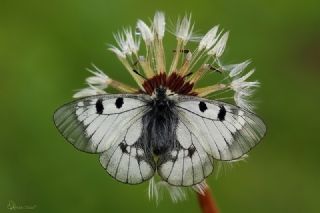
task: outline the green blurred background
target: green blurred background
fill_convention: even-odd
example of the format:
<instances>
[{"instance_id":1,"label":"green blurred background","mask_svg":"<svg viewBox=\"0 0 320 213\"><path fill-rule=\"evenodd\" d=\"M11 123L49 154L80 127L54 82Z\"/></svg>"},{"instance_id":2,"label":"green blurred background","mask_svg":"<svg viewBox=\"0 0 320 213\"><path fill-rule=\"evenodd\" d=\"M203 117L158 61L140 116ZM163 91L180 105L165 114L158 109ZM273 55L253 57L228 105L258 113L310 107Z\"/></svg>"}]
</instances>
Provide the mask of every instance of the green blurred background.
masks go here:
<instances>
[{"instance_id":1,"label":"green blurred background","mask_svg":"<svg viewBox=\"0 0 320 213\"><path fill-rule=\"evenodd\" d=\"M319 197L320 188L319 184L320 174L319 164L320 142L319 138L320 78L320 2L316 0L295 1L289 0L278 1L234 0L213 1L209 0L184 1L120 0L115 1L91 0L84 1L68 0L47 1L33 0L26 1L8 0L0 0L0 119L0 212L6 212L8 203L11 199L18 205L37 205L33 212L199 212L196 197L191 192L187 201L173 204L167 195L158 207L147 199L147 184L132 186L121 184L109 177L99 164L97 156L78 152L61 137L52 122L52 114L57 107L70 100L74 90L84 86L84 78L89 75L85 70L93 62L114 78L130 83L129 77L113 54L106 50L106 43L114 43L112 33L125 26L134 25L138 17L146 20L153 15L156 10L162 10L172 19L187 12L192 12L198 30L203 33L216 23L232 32L223 61L233 63L251 58L257 70L255 77L261 81L262 85L257 94L258 106L257 112L268 124L268 133L262 143L252 151L248 160L222 172L216 179L213 175L208 180L213 189L215 197L222 212L320 212Z\"/></svg>"}]
</instances>

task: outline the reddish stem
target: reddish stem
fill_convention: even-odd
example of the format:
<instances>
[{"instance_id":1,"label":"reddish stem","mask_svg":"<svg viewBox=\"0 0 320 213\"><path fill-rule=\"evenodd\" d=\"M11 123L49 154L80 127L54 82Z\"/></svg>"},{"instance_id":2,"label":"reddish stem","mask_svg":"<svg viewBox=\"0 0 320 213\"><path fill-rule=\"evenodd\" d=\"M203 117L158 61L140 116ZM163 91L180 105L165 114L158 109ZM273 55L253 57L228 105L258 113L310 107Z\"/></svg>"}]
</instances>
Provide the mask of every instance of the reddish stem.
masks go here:
<instances>
[{"instance_id":1,"label":"reddish stem","mask_svg":"<svg viewBox=\"0 0 320 213\"><path fill-rule=\"evenodd\" d=\"M209 188L210 187L206 187L203 194L197 193L198 197L199 204L201 208L202 212L203 213L219 213L219 211L214 198L213 197Z\"/></svg>"}]
</instances>

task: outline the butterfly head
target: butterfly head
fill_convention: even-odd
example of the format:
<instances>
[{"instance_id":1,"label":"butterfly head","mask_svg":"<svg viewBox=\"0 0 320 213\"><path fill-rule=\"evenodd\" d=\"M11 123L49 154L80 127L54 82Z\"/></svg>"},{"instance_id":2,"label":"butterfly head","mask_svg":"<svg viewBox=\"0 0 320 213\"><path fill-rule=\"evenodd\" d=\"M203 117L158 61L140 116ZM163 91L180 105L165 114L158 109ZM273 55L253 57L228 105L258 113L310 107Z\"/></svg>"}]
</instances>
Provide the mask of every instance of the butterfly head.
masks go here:
<instances>
[{"instance_id":1,"label":"butterfly head","mask_svg":"<svg viewBox=\"0 0 320 213\"><path fill-rule=\"evenodd\" d=\"M160 100L164 100L167 99L167 89L165 87L161 86L159 88L158 86L155 90L155 94L156 98Z\"/></svg>"},{"instance_id":2,"label":"butterfly head","mask_svg":"<svg viewBox=\"0 0 320 213\"><path fill-rule=\"evenodd\" d=\"M167 93L170 91L165 87L161 86L156 88L155 89L153 97L152 95L153 101L153 106L161 111L166 109L172 105L172 101L171 98L168 97L172 95Z\"/></svg>"}]
</instances>

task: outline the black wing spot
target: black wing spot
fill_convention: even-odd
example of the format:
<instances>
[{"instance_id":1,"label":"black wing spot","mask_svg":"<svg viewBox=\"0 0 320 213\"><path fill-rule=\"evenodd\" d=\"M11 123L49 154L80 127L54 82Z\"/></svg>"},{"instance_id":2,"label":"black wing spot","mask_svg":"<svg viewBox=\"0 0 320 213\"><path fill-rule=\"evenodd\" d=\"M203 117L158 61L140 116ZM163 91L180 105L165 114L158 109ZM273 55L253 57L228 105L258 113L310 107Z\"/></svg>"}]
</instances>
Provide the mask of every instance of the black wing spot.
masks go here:
<instances>
[{"instance_id":1,"label":"black wing spot","mask_svg":"<svg viewBox=\"0 0 320 213\"><path fill-rule=\"evenodd\" d=\"M119 146L122 152L124 153L128 153L127 149L128 145L122 142L122 143L119 144Z\"/></svg>"},{"instance_id":2,"label":"black wing spot","mask_svg":"<svg viewBox=\"0 0 320 213\"><path fill-rule=\"evenodd\" d=\"M188 148L188 157L190 157L191 158L195 152L196 150L194 146L192 144L192 146Z\"/></svg>"},{"instance_id":3,"label":"black wing spot","mask_svg":"<svg viewBox=\"0 0 320 213\"><path fill-rule=\"evenodd\" d=\"M220 109L218 115L218 119L221 121L225 120L226 110L224 106L222 105L221 104Z\"/></svg>"},{"instance_id":4,"label":"black wing spot","mask_svg":"<svg viewBox=\"0 0 320 213\"><path fill-rule=\"evenodd\" d=\"M117 98L115 104L118 109L122 107L124 102L122 97L118 97L120 98Z\"/></svg>"},{"instance_id":5,"label":"black wing spot","mask_svg":"<svg viewBox=\"0 0 320 213\"><path fill-rule=\"evenodd\" d=\"M98 114L102 114L104 109L102 101L104 101L102 99L98 99L96 103L96 111Z\"/></svg>"},{"instance_id":6,"label":"black wing spot","mask_svg":"<svg viewBox=\"0 0 320 213\"><path fill-rule=\"evenodd\" d=\"M140 164L140 162L144 159L143 156L137 155L135 157L139 164Z\"/></svg>"},{"instance_id":7,"label":"black wing spot","mask_svg":"<svg viewBox=\"0 0 320 213\"><path fill-rule=\"evenodd\" d=\"M208 109L205 102L201 101L199 103L199 108L201 112L203 112L207 110Z\"/></svg>"}]
</instances>

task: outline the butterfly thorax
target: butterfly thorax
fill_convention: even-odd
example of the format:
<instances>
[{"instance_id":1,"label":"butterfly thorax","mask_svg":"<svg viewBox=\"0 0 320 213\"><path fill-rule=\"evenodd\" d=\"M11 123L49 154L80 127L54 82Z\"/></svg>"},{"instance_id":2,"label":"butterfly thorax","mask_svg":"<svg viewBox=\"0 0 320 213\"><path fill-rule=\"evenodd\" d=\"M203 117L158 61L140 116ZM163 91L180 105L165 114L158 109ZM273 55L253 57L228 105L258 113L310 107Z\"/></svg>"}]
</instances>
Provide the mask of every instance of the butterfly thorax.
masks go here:
<instances>
[{"instance_id":1,"label":"butterfly thorax","mask_svg":"<svg viewBox=\"0 0 320 213\"><path fill-rule=\"evenodd\" d=\"M174 106L175 104L173 100L167 96L166 92L166 88L160 87L156 89L156 95L153 97L151 102L149 103L150 109L143 117L144 136L148 144L146 144L155 156L161 155L172 149L175 145L175 129L178 122L178 117L174 111L175 107Z\"/></svg>"}]
</instances>

